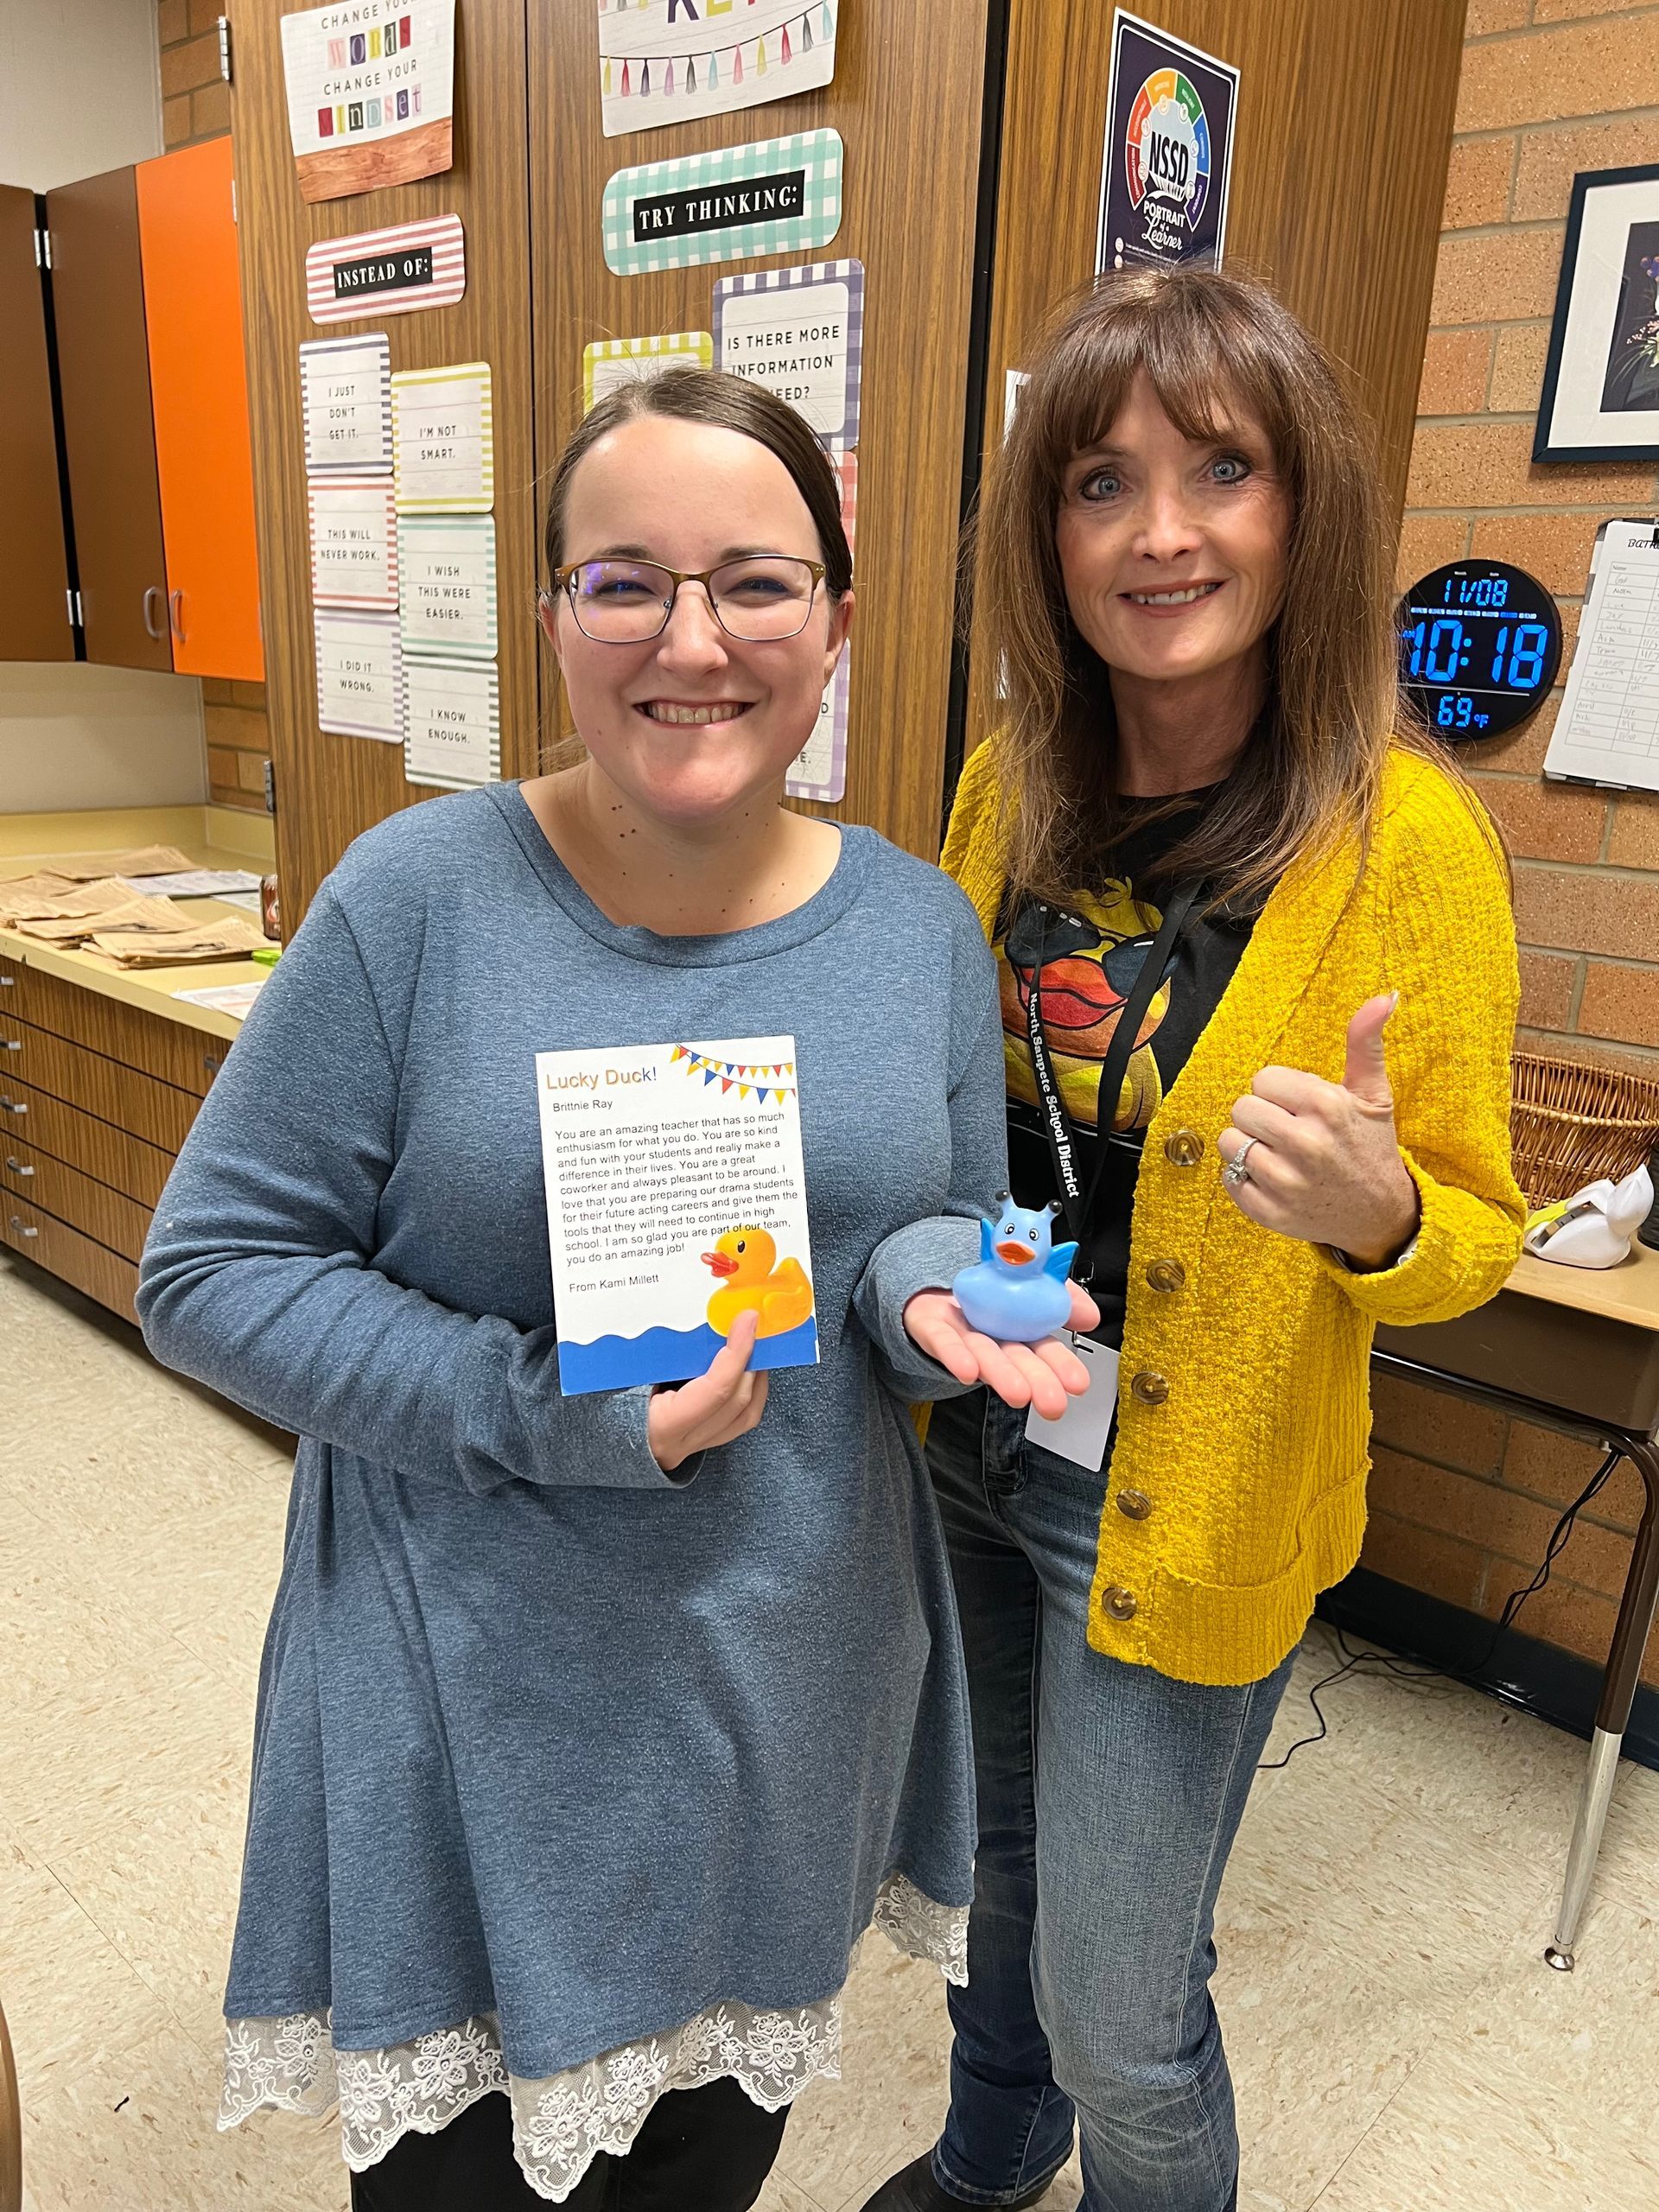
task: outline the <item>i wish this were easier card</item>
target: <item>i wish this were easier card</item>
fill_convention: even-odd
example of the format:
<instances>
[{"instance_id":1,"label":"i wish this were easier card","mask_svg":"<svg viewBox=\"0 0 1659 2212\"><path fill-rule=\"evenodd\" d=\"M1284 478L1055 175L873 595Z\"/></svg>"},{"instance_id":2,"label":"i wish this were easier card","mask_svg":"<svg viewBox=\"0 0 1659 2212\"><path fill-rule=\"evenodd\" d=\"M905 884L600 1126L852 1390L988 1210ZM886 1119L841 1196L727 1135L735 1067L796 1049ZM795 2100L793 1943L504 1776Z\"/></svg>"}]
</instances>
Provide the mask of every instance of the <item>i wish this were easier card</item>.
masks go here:
<instances>
[{"instance_id":1,"label":"i wish this were easier card","mask_svg":"<svg viewBox=\"0 0 1659 2212\"><path fill-rule=\"evenodd\" d=\"M818 1350L800 1132L798 1071L794 1039L777 1037L546 1052L535 1056L562 1392L568 1395L685 1380L705 1372L741 1314L753 1313L758 1331L749 1367L753 1371L817 1363Z\"/></svg>"}]
</instances>

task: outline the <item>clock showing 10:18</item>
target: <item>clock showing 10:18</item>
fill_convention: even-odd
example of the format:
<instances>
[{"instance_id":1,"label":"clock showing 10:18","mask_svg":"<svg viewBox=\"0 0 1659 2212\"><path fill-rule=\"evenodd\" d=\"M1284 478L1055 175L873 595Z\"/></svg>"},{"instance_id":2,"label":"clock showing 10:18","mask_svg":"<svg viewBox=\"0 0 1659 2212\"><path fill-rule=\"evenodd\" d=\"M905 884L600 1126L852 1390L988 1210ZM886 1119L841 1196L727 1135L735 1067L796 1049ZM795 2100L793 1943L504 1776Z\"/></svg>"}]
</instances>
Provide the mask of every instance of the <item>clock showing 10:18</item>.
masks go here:
<instances>
[{"instance_id":1,"label":"clock showing 10:18","mask_svg":"<svg viewBox=\"0 0 1659 2212\"><path fill-rule=\"evenodd\" d=\"M1511 729L1535 710L1554 684L1560 658L1560 619L1553 596L1535 578L1507 563L1465 562L1442 566L1422 578L1405 594L1399 613L1402 686L1433 730L1448 741L1487 737Z\"/></svg>"}]
</instances>

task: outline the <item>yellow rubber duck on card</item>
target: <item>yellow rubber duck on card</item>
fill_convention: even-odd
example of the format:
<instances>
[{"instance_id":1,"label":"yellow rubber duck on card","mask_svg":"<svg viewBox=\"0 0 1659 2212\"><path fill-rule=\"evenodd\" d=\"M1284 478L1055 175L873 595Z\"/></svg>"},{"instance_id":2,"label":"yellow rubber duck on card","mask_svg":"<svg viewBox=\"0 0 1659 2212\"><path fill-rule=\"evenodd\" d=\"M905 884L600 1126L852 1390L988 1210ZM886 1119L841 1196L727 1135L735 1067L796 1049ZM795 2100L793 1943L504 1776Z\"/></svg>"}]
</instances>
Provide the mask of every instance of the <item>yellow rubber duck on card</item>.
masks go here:
<instances>
[{"instance_id":1,"label":"yellow rubber duck on card","mask_svg":"<svg viewBox=\"0 0 1659 2212\"><path fill-rule=\"evenodd\" d=\"M779 1263L774 1239L762 1229L741 1226L721 1236L713 1251L702 1254L700 1259L722 1282L709 1301L706 1319L710 1330L724 1338L740 1313L753 1310L758 1316L757 1338L782 1335L807 1321L813 1311L813 1287L798 1261L790 1257Z\"/></svg>"}]
</instances>

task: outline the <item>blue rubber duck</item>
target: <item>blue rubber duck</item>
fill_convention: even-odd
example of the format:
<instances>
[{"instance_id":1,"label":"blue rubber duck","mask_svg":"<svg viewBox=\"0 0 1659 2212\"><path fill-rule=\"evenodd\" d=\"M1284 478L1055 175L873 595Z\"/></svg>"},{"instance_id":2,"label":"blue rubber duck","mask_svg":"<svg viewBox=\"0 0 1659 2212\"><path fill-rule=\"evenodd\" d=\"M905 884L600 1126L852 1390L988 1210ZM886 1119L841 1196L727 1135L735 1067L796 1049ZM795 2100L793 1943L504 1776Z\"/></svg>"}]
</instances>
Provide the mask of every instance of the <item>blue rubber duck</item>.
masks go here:
<instances>
[{"instance_id":1,"label":"blue rubber duck","mask_svg":"<svg viewBox=\"0 0 1659 2212\"><path fill-rule=\"evenodd\" d=\"M1050 1224L1060 1209L1057 1202L1036 1211L1020 1208L1006 1191L996 1193L996 1222L982 1221L980 1262L957 1273L951 1289L971 1328L1002 1342L1034 1343L1065 1328L1072 1308L1067 1276L1078 1248L1075 1241L1052 1245Z\"/></svg>"}]
</instances>

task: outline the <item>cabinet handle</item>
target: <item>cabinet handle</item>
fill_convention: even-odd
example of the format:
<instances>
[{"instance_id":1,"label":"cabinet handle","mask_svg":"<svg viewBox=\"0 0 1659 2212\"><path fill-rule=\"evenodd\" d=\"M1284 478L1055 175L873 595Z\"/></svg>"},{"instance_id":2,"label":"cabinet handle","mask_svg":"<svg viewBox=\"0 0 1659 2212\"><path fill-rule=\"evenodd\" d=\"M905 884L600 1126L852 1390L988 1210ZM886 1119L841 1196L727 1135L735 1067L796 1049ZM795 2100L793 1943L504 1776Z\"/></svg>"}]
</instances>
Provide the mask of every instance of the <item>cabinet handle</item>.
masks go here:
<instances>
[{"instance_id":1,"label":"cabinet handle","mask_svg":"<svg viewBox=\"0 0 1659 2212\"><path fill-rule=\"evenodd\" d=\"M6 1168L22 1179L33 1178L37 1171L33 1165L28 1165L19 1162L14 1156L7 1155L5 1159Z\"/></svg>"},{"instance_id":2,"label":"cabinet handle","mask_svg":"<svg viewBox=\"0 0 1659 2212\"><path fill-rule=\"evenodd\" d=\"M0 1039L0 1049L14 1052L21 1052L23 1048L22 1039Z\"/></svg>"},{"instance_id":3,"label":"cabinet handle","mask_svg":"<svg viewBox=\"0 0 1659 2212\"><path fill-rule=\"evenodd\" d=\"M175 588L168 594L168 616L174 637L181 644L188 641L182 621L181 608L183 594L181 588Z\"/></svg>"},{"instance_id":4,"label":"cabinet handle","mask_svg":"<svg viewBox=\"0 0 1659 2212\"><path fill-rule=\"evenodd\" d=\"M153 640L160 641L165 639L167 632L161 619L160 607L162 594L160 588L153 586L146 588L143 595L143 617L145 631Z\"/></svg>"},{"instance_id":5,"label":"cabinet handle","mask_svg":"<svg viewBox=\"0 0 1659 2212\"><path fill-rule=\"evenodd\" d=\"M15 978L8 975L0 974L0 988L4 988L10 989L15 988Z\"/></svg>"},{"instance_id":6,"label":"cabinet handle","mask_svg":"<svg viewBox=\"0 0 1659 2212\"><path fill-rule=\"evenodd\" d=\"M29 1110L27 1102L15 1102L7 1097L0 1096L0 1109L19 1116L26 1115Z\"/></svg>"},{"instance_id":7,"label":"cabinet handle","mask_svg":"<svg viewBox=\"0 0 1659 2212\"><path fill-rule=\"evenodd\" d=\"M39 1231L37 1227L25 1225L18 1217L13 1216L10 1217L10 1225L13 1230L18 1233L25 1239L38 1238Z\"/></svg>"}]
</instances>

